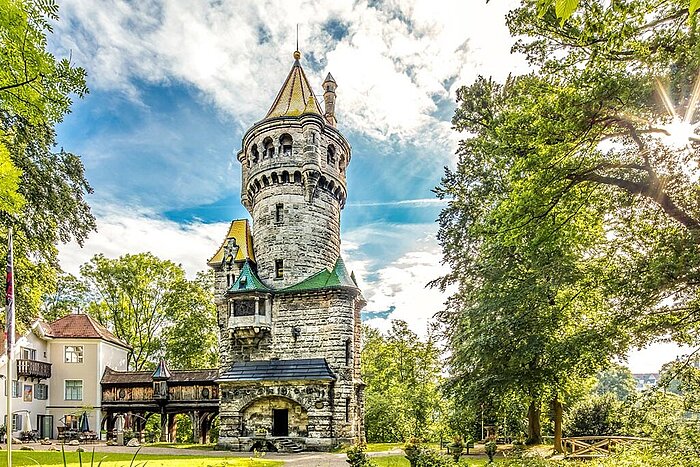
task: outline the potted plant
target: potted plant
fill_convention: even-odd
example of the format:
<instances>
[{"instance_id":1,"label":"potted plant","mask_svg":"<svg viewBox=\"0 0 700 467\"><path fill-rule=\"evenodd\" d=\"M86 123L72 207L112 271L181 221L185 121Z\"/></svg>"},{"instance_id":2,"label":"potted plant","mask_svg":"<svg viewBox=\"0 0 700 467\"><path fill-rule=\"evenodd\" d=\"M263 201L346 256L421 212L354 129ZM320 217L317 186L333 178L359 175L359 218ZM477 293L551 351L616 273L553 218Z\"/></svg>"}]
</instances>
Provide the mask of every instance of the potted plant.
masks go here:
<instances>
[{"instance_id":1,"label":"potted plant","mask_svg":"<svg viewBox=\"0 0 700 467\"><path fill-rule=\"evenodd\" d=\"M464 449L464 444L462 440L461 436L455 436L452 443L448 446L449 448L449 452L453 457L456 463L458 462L461 455Z\"/></svg>"},{"instance_id":2,"label":"potted plant","mask_svg":"<svg viewBox=\"0 0 700 467\"><path fill-rule=\"evenodd\" d=\"M485 445L485 452L487 455L489 459L489 463L492 463L497 450L497 445L495 441L491 440L492 441L488 441Z\"/></svg>"},{"instance_id":3,"label":"potted plant","mask_svg":"<svg viewBox=\"0 0 700 467\"><path fill-rule=\"evenodd\" d=\"M421 446L421 442L419 438L413 437L407 440L404 446L403 451L404 449L406 459L409 461L411 467L416 467L419 456L420 458Z\"/></svg>"}]
</instances>

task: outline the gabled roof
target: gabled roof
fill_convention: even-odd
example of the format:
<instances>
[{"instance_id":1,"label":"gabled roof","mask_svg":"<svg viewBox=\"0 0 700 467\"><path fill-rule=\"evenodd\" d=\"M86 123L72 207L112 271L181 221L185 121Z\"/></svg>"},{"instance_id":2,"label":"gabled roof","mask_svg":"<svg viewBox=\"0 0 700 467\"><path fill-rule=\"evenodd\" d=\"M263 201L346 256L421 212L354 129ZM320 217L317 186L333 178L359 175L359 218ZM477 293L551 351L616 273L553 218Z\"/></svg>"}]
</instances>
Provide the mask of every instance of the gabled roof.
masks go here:
<instances>
[{"instance_id":1,"label":"gabled roof","mask_svg":"<svg viewBox=\"0 0 700 467\"><path fill-rule=\"evenodd\" d=\"M278 291L279 292L297 292L310 290L346 288L358 289L357 285L348 272L344 262L339 256L332 270L324 269L302 281L294 285Z\"/></svg>"},{"instance_id":2,"label":"gabled roof","mask_svg":"<svg viewBox=\"0 0 700 467\"><path fill-rule=\"evenodd\" d=\"M208 262L208 266L215 266L221 264L224 259L225 249L229 240L234 239L236 244L239 248L234 261L243 261L248 260L255 261L252 237L249 224L247 219L240 219L232 221L228 233L226 237L217 251L214 255Z\"/></svg>"},{"instance_id":3,"label":"gabled roof","mask_svg":"<svg viewBox=\"0 0 700 467\"><path fill-rule=\"evenodd\" d=\"M130 350L133 348L130 345L118 338L105 327L99 323L87 314L69 314L49 324L42 324L42 331L46 337L55 338L101 339Z\"/></svg>"},{"instance_id":4,"label":"gabled roof","mask_svg":"<svg viewBox=\"0 0 700 467\"><path fill-rule=\"evenodd\" d=\"M268 292L272 290L260 281L250 262L246 260L240 273L237 279L227 291L229 293L261 292Z\"/></svg>"},{"instance_id":5,"label":"gabled roof","mask_svg":"<svg viewBox=\"0 0 700 467\"><path fill-rule=\"evenodd\" d=\"M332 381L336 379L324 358L314 358L312 359L284 360L270 360L239 362L234 363L230 369L222 373L218 381L233 382L266 381L297 381L301 380Z\"/></svg>"},{"instance_id":6,"label":"gabled roof","mask_svg":"<svg viewBox=\"0 0 700 467\"><path fill-rule=\"evenodd\" d=\"M300 55L298 51L294 55L295 61L284 83L265 118L266 119L278 117L297 116L307 113L313 113L322 117L323 113L301 66L299 61Z\"/></svg>"}]
</instances>

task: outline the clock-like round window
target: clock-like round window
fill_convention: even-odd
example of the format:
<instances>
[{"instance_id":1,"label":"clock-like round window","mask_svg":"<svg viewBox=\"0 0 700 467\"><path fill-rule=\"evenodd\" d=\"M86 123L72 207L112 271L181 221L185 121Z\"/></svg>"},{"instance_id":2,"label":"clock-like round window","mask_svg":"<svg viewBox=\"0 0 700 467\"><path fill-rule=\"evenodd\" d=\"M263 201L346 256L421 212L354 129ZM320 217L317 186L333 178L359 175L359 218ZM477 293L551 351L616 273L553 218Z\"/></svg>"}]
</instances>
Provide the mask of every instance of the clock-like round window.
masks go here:
<instances>
[{"instance_id":1,"label":"clock-like round window","mask_svg":"<svg viewBox=\"0 0 700 467\"><path fill-rule=\"evenodd\" d=\"M120 399L124 399L126 395L126 393L125 389L120 389L118 392L118 398Z\"/></svg>"},{"instance_id":2,"label":"clock-like round window","mask_svg":"<svg viewBox=\"0 0 700 467\"><path fill-rule=\"evenodd\" d=\"M208 399L210 395L210 392L208 388L203 388L201 392L201 395L203 399Z\"/></svg>"}]
</instances>

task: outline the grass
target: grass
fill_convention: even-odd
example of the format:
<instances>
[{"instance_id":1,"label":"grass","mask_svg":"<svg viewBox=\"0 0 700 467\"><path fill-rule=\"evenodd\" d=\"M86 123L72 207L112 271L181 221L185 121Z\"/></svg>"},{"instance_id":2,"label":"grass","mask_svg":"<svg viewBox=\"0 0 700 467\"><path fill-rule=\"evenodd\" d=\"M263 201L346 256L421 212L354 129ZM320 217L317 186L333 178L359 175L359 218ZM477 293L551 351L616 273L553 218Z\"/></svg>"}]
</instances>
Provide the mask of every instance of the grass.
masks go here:
<instances>
[{"instance_id":1,"label":"grass","mask_svg":"<svg viewBox=\"0 0 700 467\"><path fill-rule=\"evenodd\" d=\"M206 444L182 443L153 442L155 443L147 443L144 445L149 447L170 448L179 449L198 450L213 450L217 447L215 443Z\"/></svg>"},{"instance_id":2,"label":"grass","mask_svg":"<svg viewBox=\"0 0 700 467\"><path fill-rule=\"evenodd\" d=\"M259 459L237 458L194 456L185 456L138 454L132 466L163 467L281 467L284 462ZM63 466L62 452L30 451L14 451L13 456L13 466L26 466L36 467ZM101 467L129 467L134 456L128 453L101 453L95 452L94 467L98 466L98 462L102 461ZM66 452L66 467L80 467L78 452ZM90 467L92 452L84 452L82 456L82 467ZM7 460L5 452L0 452L0 467L6 466Z\"/></svg>"},{"instance_id":3,"label":"grass","mask_svg":"<svg viewBox=\"0 0 700 467\"><path fill-rule=\"evenodd\" d=\"M403 456L384 456L380 457L371 457L372 461L377 464L378 467L410 467L408 460ZM488 465L488 460L479 458L473 460L468 458L462 457L460 466L481 467ZM499 459L495 459L495 463L499 463Z\"/></svg>"},{"instance_id":4,"label":"grass","mask_svg":"<svg viewBox=\"0 0 700 467\"><path fill-rule=\"evenodd\" d=\"M401 449L404 445L404 443L368 443L366 448L366 452L382 452L389 451L395 449Z\"/></svg>"}]
</instances>

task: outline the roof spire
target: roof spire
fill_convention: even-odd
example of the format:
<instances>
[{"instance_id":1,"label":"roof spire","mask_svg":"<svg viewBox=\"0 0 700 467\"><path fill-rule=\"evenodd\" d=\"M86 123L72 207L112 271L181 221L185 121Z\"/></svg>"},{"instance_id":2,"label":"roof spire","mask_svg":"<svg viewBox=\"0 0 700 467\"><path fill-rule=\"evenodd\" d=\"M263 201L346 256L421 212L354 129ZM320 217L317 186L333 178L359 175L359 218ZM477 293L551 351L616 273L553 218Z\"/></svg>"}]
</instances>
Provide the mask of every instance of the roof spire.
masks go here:
<instances>
[{"instance_id":1,"label":"roof spire","mask_svg":"<svg viewBox=\"0 0 700 467\"><path fill-rule=\"evenodd\" d=\"M295 51L293 55L294 59L298 61L301 57L301 55L299 49L299 25L297 22L296 27L296 47Z\"/></svg>"}]
</instances>

